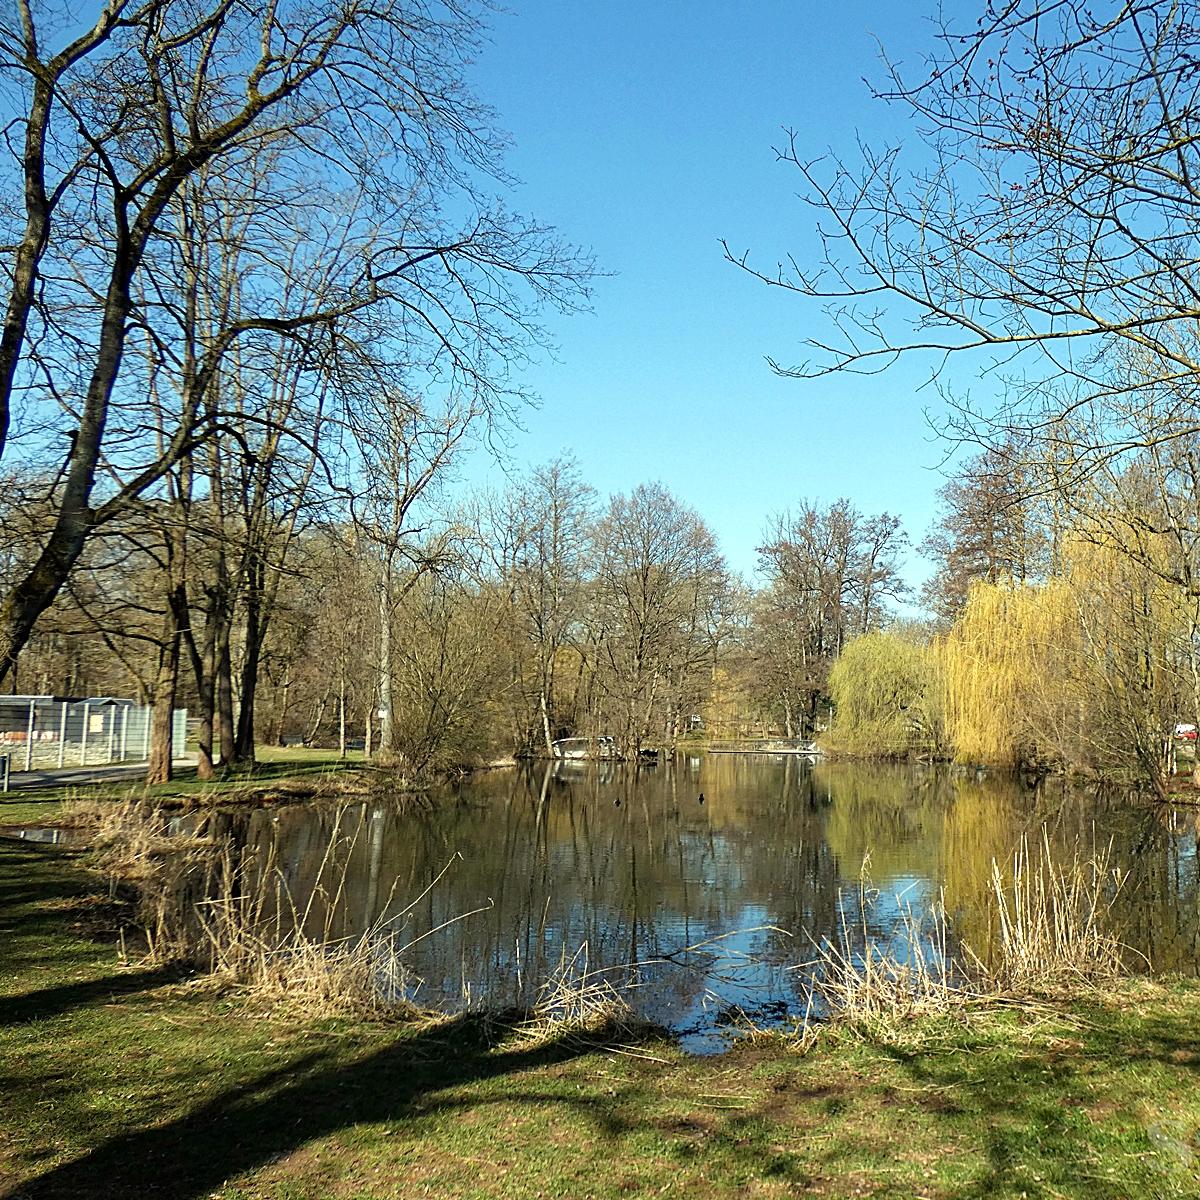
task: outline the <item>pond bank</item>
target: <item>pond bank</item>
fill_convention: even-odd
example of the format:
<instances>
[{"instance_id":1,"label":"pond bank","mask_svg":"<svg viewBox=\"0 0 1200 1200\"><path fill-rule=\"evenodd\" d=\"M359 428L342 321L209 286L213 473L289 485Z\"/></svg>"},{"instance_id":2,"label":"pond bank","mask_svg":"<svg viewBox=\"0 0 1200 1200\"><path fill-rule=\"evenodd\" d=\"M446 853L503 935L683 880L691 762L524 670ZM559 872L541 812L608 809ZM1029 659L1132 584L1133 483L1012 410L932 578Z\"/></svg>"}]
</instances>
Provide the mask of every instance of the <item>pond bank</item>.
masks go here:
<instances>
[{"instance_id":1,"label":"pond bank","mask_svg":"<svg viewBox=\"0 0 1200 1200\"><path fill-rule=\"evenodd\" d=\"M106 885L75 858L1 841L0 1052L8 1076L0 1136L0 1190L15 1197L144 1195L182 1197L471 1197L728 1195L1130 1197L1196 1195L1200 1118L1200 1039L1195 1014L1200 991L1195 983L1119 983L1102 998L1039 1009L1032 1020L1015 1011L916 1023L897 1035L831 1035L805 1056L772 1039L714 1059L690 1059L668 1044L559 1040L534 1046L507 1039L494 1024L472 1017L414 1026L286 1018L166 971L118 967Z\"/></svg>"},{"instance_id":2,"label":"pond bank","mask_svg":"<svg viewBox=\"0 0 1200 1200\"><path fill-rule=\"evenodd\" d=\"M239 771L204 780L198 778L194 767L177 769L176 776L170 783L149 786L141 778L17 791L0 796L0 829L34 825L53 826L71 822L69 804L75 801L102 802L131 800L146 801L163 810L186 810L199 808L273 806L325 800L350 800L376 792L383 786L397 793L411 789L391 771L354 760L341 760L332 752L274 750L250 771Z\"/></svg>"}]
</instances>

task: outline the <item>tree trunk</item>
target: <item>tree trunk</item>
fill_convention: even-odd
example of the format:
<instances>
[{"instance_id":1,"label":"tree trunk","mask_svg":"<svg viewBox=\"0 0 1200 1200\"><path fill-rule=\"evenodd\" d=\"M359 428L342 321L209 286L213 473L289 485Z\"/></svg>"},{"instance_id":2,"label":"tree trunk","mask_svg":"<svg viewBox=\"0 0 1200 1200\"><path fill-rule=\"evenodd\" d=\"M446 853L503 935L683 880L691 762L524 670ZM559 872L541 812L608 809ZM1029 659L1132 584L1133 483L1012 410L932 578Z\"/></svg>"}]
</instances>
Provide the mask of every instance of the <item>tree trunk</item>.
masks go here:
<instances>
[{"instance_id":1,"label":"tree trunk","mask_svg":"<svg viewBox=\"0 0 1200 1200\"><path fill-rule=\"evenodd\" d=\"M253 764L255 760L255 737L254 726L255 704L262 646L266 631L266 623L262 619L261 602L261 576L256 566L254 574L246 593L245 614L245 645L240 680L240 702L234 746L233 758L237 763Z\"/></svg>"},{"instance_id":2,"label":"tree trunk","mask_svg":"<svg viewBox=\"0 0 1200 1200\"><path fill-rule=\"evenodd\" d=\"M392 708L392 660L391 637L392 593L392 565L390 557L385 555L378 590L379 646L378 674L380 725L378 747L380 752L385 755L394 751L394 726Z\"/></svg>"},{"instance_id":3,"label":"tree trunk","mask_svg":"<svg viewBox=\"0 0 1200 1200\"><path fill-rule=\"evenodd\" d=\"M291 666L290 661L285 664L284 678L275 727L274 744L280 747L285 746L285 726L289 702L291 683Z\"/></svg>"},{"instance_id":4,"label":"tree trunk","mask_svg":"<svg viewBox=\"0 0 1200 1200\"><path fill-rule=\"evenodd\" d=\"M219 766L225 766L232 762L236 742L233 707L232 667L230 645L230 630L228 620L222 621L216 632L215 685L217 737L220 747Z\"/></svg>"},{"instance_id":5,"label":"tree trunk","mask_svg":"<svg viewBox=\"0 0 1200 1200\"><path fill-rule=\"evenodd\" d=\"M546 690L544 686L540 693L540 713L544 744L547 755L553 756L553 741L549 718Z\"/></svg>"},{"instance_id":6,"label":"tree trunk","mask_svg":"<svg viewBox=\"0 0 1200 1200\"><path fill-rule=\"evenodd\" d=\"M167 783L172 779L173 753L173 718L177 688L181 633L173 609L169 607L160 649L159 666L154 689L154 700L151 718L150 751L146 779L147 784Z\"/></svg>"},{"instance_id":7,"label":"tree trunk","mask_svg":"<svg viewBox=\"0 0 1200 1200\"><path fill-rule=\"evenodd\" d=\"M346 738L346 685L344 661L341 666L339 678L339 758L344 759L347 753Z\"/></svg>"},{"instance_id":8,"label":"tree trunk","mask_svg":"<svg viewBox=\"0 0 1200 1200\"><path fill-rule=\"evenodd\" d=\"M213 603L210 599L203 646L198 643L191 627L187 626L185 640L193 670L198 702L198 722L197 731L198 753L197 776L201 779L210 779L214 774L213 736L215 712L215 681Z\"/></svg>"}]
</instances>

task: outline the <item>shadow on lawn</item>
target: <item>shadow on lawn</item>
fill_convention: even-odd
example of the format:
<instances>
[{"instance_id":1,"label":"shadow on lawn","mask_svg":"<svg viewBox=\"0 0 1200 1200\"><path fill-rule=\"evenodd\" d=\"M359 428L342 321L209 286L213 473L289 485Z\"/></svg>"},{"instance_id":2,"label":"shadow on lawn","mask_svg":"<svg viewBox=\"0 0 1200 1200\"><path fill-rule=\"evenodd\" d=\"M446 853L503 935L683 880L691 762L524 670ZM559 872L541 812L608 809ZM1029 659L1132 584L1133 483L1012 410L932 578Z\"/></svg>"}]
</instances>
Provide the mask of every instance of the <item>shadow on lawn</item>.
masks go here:
<instances>
[{"instance_id":1,"label":"shadow on lawn","mask_svg":"<svg viewBox=\"0 0 1200 1200\"><path fill-rule=\"evenodd\" d=\"M1110 1200L1134 1194L1152 1194L1179 1165L1153 1152L1144 1133L1156 1123L1146 1106L1161 1102L1167 1111L1175 1100L1200 1104L1200 1077L1190 1080L1184 1097L1176 1071L1194 1077L1200 1070L1200 1037L1190 1021L1181 1016L1148 1020L1130 1012L1093 1013L1080 1025L1078 1038L1023 1046L1019 1037L1002 1046L982 1046L965 1053L958 1047L908 1050L881 1040L872 1043L916 1085L920 1104L935 1127L945 1122L946 1130L973 1131L986 1164L981 1172L952 1195L973 1200L1000 1195L1060 1195L1063 1187L1073 1196ZM1126 1163L1131 1174L1123 1178L1102 1178L1095 1164L1107 1147L1108 1159ZM1174 1073L1162 1079L1168 1094L1157 1094L1143 1073L1164 1066Z\"/></svg>"},{"instance_id":2,"label":"shadow on lawn","mask_svg":"<svg viewBox=\"0 0 1200 1200\"><path fill-rule=\"evenodd\" d=\"M49 1170L3 1193L13 1200L126 1196L188 1198L208 1195L228 1180L290 1153L309 1142L354 1125L401 1120L425 1111L424 1097L442 1090L565 1061L629 1037L566 1039L533 1048L492 1048L480 1018L465 1016L397 1040L359 1060L334 1064L320 1051L222 1093L185 1116L163 1125L115 1136L74 1161Z\"/></svg>"},{"instance_id":3,"label":"shadow on lawn","mask_svg":"<svg viewBox=\"0 0 1200 1200\"><path fill-rule=\"evenodd\" d=\"M120 929L128 923L128 901L105 894L105 883L100 878L79 869L83 856L75 850L26 843L0 837L0 963L11 981L28 975L38 983L64 965L76 974L69 984L79 983L78 971L103 972L103 978L95 981L96 991L76 990L58 978L23 996L0 995L0 1025L56 1013L106 994L142 989L167 980L171 975L142 980L119 972L106 953L103 964L93 958L92 949L115 947ZM5 979L0 975L0 993L6 992Z\"/></svg>"},{"instance_id":4,"label":"shadow on lawn","mask_svg":"<svg viewBox=\"0 0 1200 1200\"><path fill-rule=\"evenodd\" d=\"M14 996L0 997L0 1025L9 1025L56 1016L78 1007L98 1002L102 1002L145 991L178 980L180 976L177 969L164 967L107 975L102 978L50 987Z\"/></svg>"}]
</instances>

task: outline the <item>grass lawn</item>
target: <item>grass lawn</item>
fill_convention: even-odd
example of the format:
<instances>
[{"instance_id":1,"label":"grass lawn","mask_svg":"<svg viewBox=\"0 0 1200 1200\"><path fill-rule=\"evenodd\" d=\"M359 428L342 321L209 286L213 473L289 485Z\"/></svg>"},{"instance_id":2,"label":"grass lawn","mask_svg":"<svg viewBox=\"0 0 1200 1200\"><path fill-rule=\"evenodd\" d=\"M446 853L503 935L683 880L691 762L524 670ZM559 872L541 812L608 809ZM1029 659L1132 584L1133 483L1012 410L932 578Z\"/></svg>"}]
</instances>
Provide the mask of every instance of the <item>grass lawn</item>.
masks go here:
<instances>
[{"instance_id":1,"label":"grass lawn","mask_svg":"<svg viewBox=\"0 0 1200 1200\"><path fill-rule=\"evenodd\" d=\"M120 967L104 931L115 920L106 885L70 855L0 841L0 1194L13 1197L203 1197L242 1198L755 1196L1018 1197L1180 1197L1200 1195L1200 1022L1200 989L1191 983L1123 985L1106 1001L1030 1013L994 1013L963 1023L914 1024L895 1036L832 1035L803 1057L770 1042L713 1059L690 1059L664 1044L521 1043L472 1018L418 1028L282 1018L160 970Z\"/></svg>"},{"instance_id":2,"label":"grass lawn","mask_svg":"<svg viewBox=\"0 0 1200 1200\"><path fill-rule=\"evenodd\" d=\"M241 771L209 780L198 780L194 767L176 768L175 777L170 783L149 787L138 778L65 787L19 790L0 795L0 827L52 824L61 819L63 802L79 799L126 799L132 797L163 801L219 802L236 793L235 799L245 800L251 792L269 792L286 784L303 787L311 784L314 788L341 775L350 775L363 769L362 751L351 751L343 761L334 750L300 747L260 747L255 751L258 761L252 772Z\"/></svg>"}]
</instances>

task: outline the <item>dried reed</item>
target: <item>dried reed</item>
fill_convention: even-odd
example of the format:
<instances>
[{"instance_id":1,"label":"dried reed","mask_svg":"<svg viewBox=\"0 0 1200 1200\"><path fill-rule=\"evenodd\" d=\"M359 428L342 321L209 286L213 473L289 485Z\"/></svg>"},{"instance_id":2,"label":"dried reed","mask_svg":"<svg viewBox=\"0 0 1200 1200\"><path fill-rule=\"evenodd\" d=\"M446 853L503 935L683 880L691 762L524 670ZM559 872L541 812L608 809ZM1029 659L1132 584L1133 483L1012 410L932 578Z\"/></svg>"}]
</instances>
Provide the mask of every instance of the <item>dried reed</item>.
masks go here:
<instances>
[{"instance_id":1,"label":"dried reed","mask_svg":"<svg viewBox=\"0 0 1200 1200\"><path fill-rule=\"evenodd\" d=\"M958 1015L975 1006L1015 1002L1027 1004L1044 995L1089 986L1121 974L1126 949L1112 929L1114 905L1126 878L1110 863L1111 846L1083 860L1077 851L1067 863L1056 863L1045 828L1036 853L1024 837L1007 872L993 859L990 874L991 905L995 916L990 944L979 949L963 944L957 965L949 951L948 920L941 896L923 917L902 903L901 925L886 948L870 937L867 914L875 896L866 885L865 864L858 891L859 925L852 927L844 904L840 904L841 926L837 939L818 942L815 957L800 968L810 971L808 1010L794 1037L804 1048L813 1043L818 1021L856 1028L900 1030L909 1018L931 1015Z\"/></svg>"},{"instance_id":2,"label":"dried reed","mask_svg":"<svg viewBox=\"0 0 1200 1200\"><path fill-rule=\"evenodd\" d=\"M262 864L245 851L237 858L226 849L212 894L196 906L208 966L213 975L233 985L257 1001L276 1007L298 1008L313 1016L412 1017L418 1010L406 1000L414 982L404 966L388 914L391 893L370 926L357 934L339 935L335 927L344 907L349 860L358 836L356 829L341 856L343 813L338 812L312 887L304 905L298 905L278 864L274 844Z\"/></svg>"},{"instance_id":3,"label":"dried reed","mask_svg":"<svg viewBox=\"0 0 1200 1200\"><path fill-rule=\"evenodd\" d=\"M902 957L889 947L882 947L869 935L868 914L875 897L863 876L858 887L859 938L853 935L845 904L840 904L840 929L836 941L827 939L814 943L815 957L798 968L810 972L805 1018L797 1034L808 1040L814 1016L862 1027L895 1026L911 1018L952 1011L970 995L958 973L953 969L947 949L947 918L940 897L925 918L915 913L910 905L902 903L901 928L892 940L899 939L907 949Z\"/></svg>"},{"instance_id":4,"label":"dried reed","mask_svg":"<svg viewBox=\"0 0 1200 1200\"><path fill-rule=\"evenodd\" d=\"M116 880L140 885L151 883L161 875L165 858L181 852L211 848L212 844L203 838L203 829L183 835L168 833L168 818L160 807L133 799L120 801L77 801L64 808L69 824L86 826L90 831L89 842L96 865Z\"/></svg>"},{"instance_id":5,"label":"dried reed","mask_svg":"<svg viewBox=\"0 0 1200 1200\"><path fill-rule=\"evenodd\" d=\"M1036 853L1025 836L1013 856L1008 875L994 859L991 866L991 901L996 923L992 945L972 954L978 972L985 976L996 990L1019 996L1077 986L1115 977L1122 972L1125 948L1113 931L1113 908L1126 876L1111 865L1111 845L1082 860L1077 850L1065 865L1056 862L1044 827Z\"/></svg>"},{"instance_id":6,"label":"dried reed","mask_svg":"<svg viewBox=\"0 0 1200 1200\"><path fill-rule=\"evenodd\" d=\"M608 977L612 970L589 968L589 944L584 940L571 954L564 947L558 964L549 972L527 1017L518 1028L518 1036L525 1042L540 1043L572 1036L584 1036L615 1032L633 1036L641 1027L627 999Z\"/></svg>"}]
</instances>

